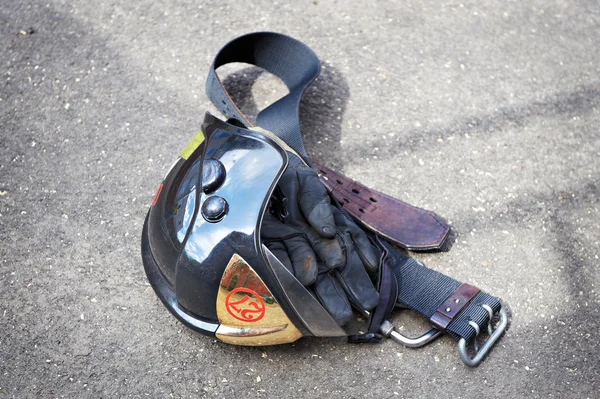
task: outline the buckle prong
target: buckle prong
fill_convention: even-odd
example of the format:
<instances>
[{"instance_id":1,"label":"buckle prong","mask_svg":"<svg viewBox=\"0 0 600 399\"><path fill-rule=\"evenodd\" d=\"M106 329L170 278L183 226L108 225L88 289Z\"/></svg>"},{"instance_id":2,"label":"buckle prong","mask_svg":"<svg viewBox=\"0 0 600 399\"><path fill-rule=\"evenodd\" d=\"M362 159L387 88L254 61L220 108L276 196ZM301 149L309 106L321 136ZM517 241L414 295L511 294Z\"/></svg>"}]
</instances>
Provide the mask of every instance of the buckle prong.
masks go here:
<instances>
[{"instance_id":1,"label":"buckle prong","mask_svg":"<svg viewBox=\"0 0 600 399\"><path fill-rule=\"evenodd\" d=\"M480 333L480 329L478 325L478 324L471 320L468 323L470 326L474 328L475 332L475 338L473 341L474 348L476 352L478 351L479 347L478 348L478 343L476 339L479 335Z\"/></svg>"},{"instance_id":2,"label":"buckle prong","mask_svg":"<svg viewBox=\"0 0 600 399\"><path fill-rule=\"evenodd\" d=\"M487 324L488 331L488 335L492 335L493 331L492 322L493 317L493 313L494 313L492 309L489 305L485 304L482 305L482 309L483 308L488 312L489 316L488 325Z\"/></svg>"},{"instance_id":3,"label":"buckle prong","mask_svg":"<svg viewBox=\"0 0 600 399\"><path fill-rule=\"evenodd\" d=\"M478 365L488 353L495 343L505 331L508 323L508 316L505 309L501 308L499 312L500 317L499 324L494 331L491 324L492 322L492 317L489 317L488 328L489 336L479 349L476 340L477 335L479 335L479 326L475 323L471 321L468 323L476 330L476 336L473 341L474 343L475 355L471 358L467 352L467 343L465 339L461 338L458 343L458 349L460 357L464 364L470 367L474 367ZM483 305L481 306L493 317L493 310L487 305Z\"/></svg>"}]
</instances>

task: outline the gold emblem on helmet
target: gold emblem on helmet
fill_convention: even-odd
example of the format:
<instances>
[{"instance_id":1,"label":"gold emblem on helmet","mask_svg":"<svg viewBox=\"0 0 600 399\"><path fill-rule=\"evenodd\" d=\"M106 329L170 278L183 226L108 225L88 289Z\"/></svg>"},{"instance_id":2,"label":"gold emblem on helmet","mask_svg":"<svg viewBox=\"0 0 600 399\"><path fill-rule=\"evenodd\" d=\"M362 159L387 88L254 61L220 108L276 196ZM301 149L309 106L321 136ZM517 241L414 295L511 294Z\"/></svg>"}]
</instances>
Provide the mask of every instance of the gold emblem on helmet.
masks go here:
<instances>
[{"instance_id":1,"label":"gold emblem on helmet","mask_svg":"<svg viewBox=\"0 0 600 399\"><path fill-rule=\"evenodd\" d=\"M280 344L294 342L302 336L301 332L294 326L262 280L250 265L238 255L234 253L227 266L222 277L217 298L217 315L220 325L216 331L217 338L224 342L239 345L256 346Z\"/></svg>"}]
</instances>

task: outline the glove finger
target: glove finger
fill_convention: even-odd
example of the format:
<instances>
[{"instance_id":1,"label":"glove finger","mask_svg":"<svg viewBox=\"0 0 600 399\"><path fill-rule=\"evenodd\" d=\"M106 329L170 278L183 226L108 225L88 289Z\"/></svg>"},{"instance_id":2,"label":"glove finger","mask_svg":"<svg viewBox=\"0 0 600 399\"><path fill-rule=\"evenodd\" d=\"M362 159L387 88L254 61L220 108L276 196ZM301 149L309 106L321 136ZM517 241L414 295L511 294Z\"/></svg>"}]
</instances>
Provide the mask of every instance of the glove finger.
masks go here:
<instances>
[{"instance_id":1,"label":"glove finger","mask_svg":"<svg viewBox=\"0 0 600 399\"><path fill-rule=\"evenodd\" d=\"M300 187L298 195L298 203L303 215L309 223L321 236L331 239L335 237L336 231L335 221L331 209L331 201L326 189L319 179L317 173L313 170L297 170Z\"/></svg>"},{"instance_id":2,"label":"glove finger","mask_svg":"<svg viewBox=\"0 0 600 399\"><path fill-rule=\"evenodd\" d=\"M336 279L336 278L329 273L320 273L314 286L316 296L324 307L339 325L345 325L351 320L353 315L350 303L349 303L343 288Z\"/></svg>"},{"instance_id":3,"label":"glove finger","mask_svg":"<svg viewBox=\"0 0 600 399\"><path fill-rule=\"evenodd\" d=\"M342 269L336 269L335 273L340 283L343 287L349 300L360 309L367 310L373 309L379 303L379 295L366 271L360 258L356 251L351 251L346 266Z\"/></svg>"},{"instance_id":4,"label":"glove finger","mask_svg":"<svg viewBox=\"0 0 600 399\"><path fill-rule=\"evenodd\" d=\"M378 270L379 260L373 245L364 231L353 222L355 221L348 220L347 225L350 234L364 266L369 272L374 272Z\"/></svg>"},{"instance_id":5,"label":"glove finger","mask_svg":"<svg viewBox=\"0 0 600 399\"><path fill-rule=\"evenodd\" d=\"M324 266L327 270L335 268L342 267L345 263L345 257L340 244L337 238L330 239L324 238L317 233L314 229L310 229L306 235L307 238L319 259L324 262Z\"/></svg>"},{"instance_id":6,"label":"glove finger","mask_svg":"<svg viewBox=\"0 0 600 399\"><path fill-rule=\"evenodd\" d=\"M377 271L379 264L379 260L374 247L366 234L352 219L336 207L332 207L332 210L336 224L339 230L345 233L349 233L350 237L355 245L354 246L358 252L363 263L366 269L371 272Z\"/></svg>"},{"instance_id":7,"label":"glove finger","mask_svg":"<svg viewBox=\"0 0 600 399\"><path fill-rule=\"evenodd\" d=\"M314 283L317 277L318 269L317 258L313 250L304 237L297 236L285 240L284 243L296 277L304 286L308 286Z\"/></svg>"},{"instance_id":8,"label":"glove finger","mask_svg":"<svg viewBox=\"0 0 600 399\"><path fill-rule=\"evenodd\" d=\"M273 241L265 243L266 246L275 256L290 272L294 273L293 267L284 244L280 241Z\"/></svg>"}]
</instances>

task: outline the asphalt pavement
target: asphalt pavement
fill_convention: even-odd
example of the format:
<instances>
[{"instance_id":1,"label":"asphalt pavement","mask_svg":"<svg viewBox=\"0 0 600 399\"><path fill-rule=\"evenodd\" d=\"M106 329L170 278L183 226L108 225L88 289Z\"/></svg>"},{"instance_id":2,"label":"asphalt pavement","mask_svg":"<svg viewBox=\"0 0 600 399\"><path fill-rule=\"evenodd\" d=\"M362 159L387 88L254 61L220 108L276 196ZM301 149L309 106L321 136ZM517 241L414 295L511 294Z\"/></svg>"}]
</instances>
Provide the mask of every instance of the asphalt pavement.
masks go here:
<instances>
[{"instance_id":1,"label":"asphalt pavement","mask_svg":"<svg viewBox=\"0 0 600 399\"><path fill-rule=\"evenodd\" d=\"M148 397L439 398L597 398L600 391L599 193L600 140L600 4L597 0L467 1L237 1L0 1L0 398ZM205 110L215 111L204 94L204 80L213 57L222 45L240 34L267 29L291 35L311 46L323 61L322 74L303 97L302 126L309 155L377 190L440 214L451 223L458 237L450 252L413 255L430 267L501 297L511 310L511 327L479 368L466 368L459 359L455 342L447 336L420 350L407 349L389 340L377 345L348 345L344 339L304 338L291 345L259 348L235 347L190 332L174 319L162 305L145 279L140 252L141 227L157 186L179 152L198 130ZM220 71L241 107L250 114L286 93L281 82L246 65ZM418 334L428 325L410 313L396 312L395 321L405 334Z\"/></svg>"}]
</instances>

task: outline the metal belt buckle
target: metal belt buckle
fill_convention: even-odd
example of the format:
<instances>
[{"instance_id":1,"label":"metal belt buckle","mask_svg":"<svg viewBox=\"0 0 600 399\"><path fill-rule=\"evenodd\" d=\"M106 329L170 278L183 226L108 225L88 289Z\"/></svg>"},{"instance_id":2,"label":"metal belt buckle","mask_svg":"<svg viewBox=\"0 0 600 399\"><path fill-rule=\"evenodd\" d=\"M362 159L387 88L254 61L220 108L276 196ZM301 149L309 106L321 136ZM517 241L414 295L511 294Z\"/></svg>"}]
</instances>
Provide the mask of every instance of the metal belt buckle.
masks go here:
<instances>
[{"instance_id":1,"label":"metal belt buckle","mask_svg":"<svg viewBox=\"0 0 600 399\"><path fill-rule=\"evenodd\" d=\"M387 338L390 338L396 342L410 348L416 348L421 347L426 345L435 339L442 334L442 331L435 328L433 328L421 336L414 338L407 337L403 335L396 331L395 327L392 323L387 320L384 320L380 327L381 334Z\"/></svg>"},{"instance_id":2,"label":"metal belt buckle","mask_svg":"<svg viewBox=\"0 0 600 399\"><path fill-rule=\"evenodd\" d=\"M499 312L500 319L495 331L492 326L492 321L494 313L490 306L486 304L481 305L489 314L489 320L487 328L488 337L479 348L477 341L477 337L480 333L479 327L475 322L471 321L469 323L475 330L476 334L473 340L473 347L475 351L475 355L471 358L466 349L468 344L464 338L461 338L458 343L458 350L460 357L464 364L470 367L474 367L478 365L488 353L494 344L505 331L508 323L508 316L505 309L501 308Z\"/></svg>"}]
</instances>

